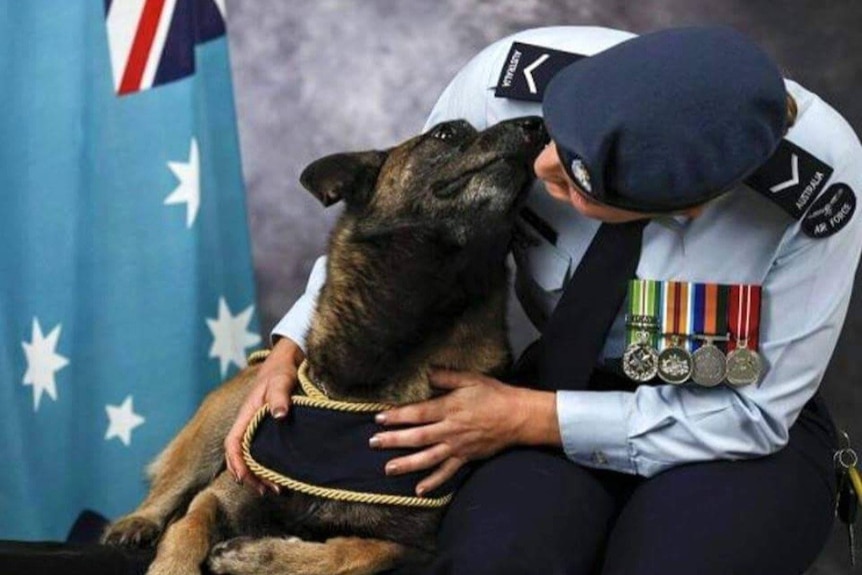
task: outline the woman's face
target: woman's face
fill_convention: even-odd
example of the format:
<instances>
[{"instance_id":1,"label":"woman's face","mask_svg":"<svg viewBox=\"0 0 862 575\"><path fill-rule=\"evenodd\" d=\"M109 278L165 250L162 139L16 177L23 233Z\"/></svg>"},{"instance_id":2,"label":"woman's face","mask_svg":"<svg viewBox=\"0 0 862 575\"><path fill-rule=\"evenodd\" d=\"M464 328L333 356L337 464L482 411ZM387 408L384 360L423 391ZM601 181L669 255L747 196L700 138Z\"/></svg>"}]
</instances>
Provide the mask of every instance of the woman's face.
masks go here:
<instances>
[{"instance_id":1,"label":"woman's face","mask_svg":"<svg viewBox=\"0 0 862 575\"><path fill-rule=\"evenodd\" d=\"M584 193L571 179L563 167L556 149L556 144L552 141L540 154L534 162L534 169L536 176L544 182L546 190L551 196L560 201L571 205L586 217L609 223L620 223L653 217L658 214L631 211L602 204L594 200ZM690 217L696 217L703 211L703 205L681 212Z\"/></svg>"}]
</instances>

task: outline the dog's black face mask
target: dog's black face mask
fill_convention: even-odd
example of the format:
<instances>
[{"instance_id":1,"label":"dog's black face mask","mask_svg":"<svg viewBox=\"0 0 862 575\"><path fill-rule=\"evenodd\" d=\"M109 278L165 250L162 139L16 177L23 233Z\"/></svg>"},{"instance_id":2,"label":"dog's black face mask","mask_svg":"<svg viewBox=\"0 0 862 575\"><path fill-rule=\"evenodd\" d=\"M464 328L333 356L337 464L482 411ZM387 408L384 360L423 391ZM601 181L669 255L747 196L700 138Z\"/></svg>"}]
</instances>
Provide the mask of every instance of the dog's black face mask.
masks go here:
<instances>
[{"instance_id":1,"label":"dog's black face mask","mask_svg":"<svg viewBox=\"0 0 862 575\"><path fill-rule=\"evenodd\" d=\"M332 155L318 160L307 167L301 177L301 183L326 206L344 199L347 213L356 218L357 239L368 239L398 233L430 233L455 246L466 246L477 240L497 237L510 231L518 199L533 177L532 164L548 138L541 119L536 116L505 121L480 133L463 120L441 123L425 133L387 151L372 151Z\"/></svg>"}]
</instances>

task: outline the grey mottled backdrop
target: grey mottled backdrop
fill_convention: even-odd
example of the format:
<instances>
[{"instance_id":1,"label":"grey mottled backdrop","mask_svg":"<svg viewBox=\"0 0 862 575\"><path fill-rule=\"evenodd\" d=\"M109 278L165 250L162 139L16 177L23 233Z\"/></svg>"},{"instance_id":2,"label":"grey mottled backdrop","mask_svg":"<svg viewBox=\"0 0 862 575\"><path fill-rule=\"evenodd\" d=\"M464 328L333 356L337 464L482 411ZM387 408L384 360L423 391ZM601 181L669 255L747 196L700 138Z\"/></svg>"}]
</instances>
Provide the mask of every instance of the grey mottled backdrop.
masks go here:
<instances>
[{"instance_id":1,"label":"grey mottled backdrop","mask_svg":"<svg viewBox=\"0 0 862 575\"><path fill-rule=\"evenodd\" d=\"M228 0L229 32L262 327L266 333L302 291L314 258L322 252L335 212L326 212L298 186L298 174L307 163L325 154L352 149L388 146L419 131L439 92L469 58L493 40L528 27L568 24L600 25L642 33L667 26L700 23L723 23L735 26L758 40L791 76L840 110L858 131L862 125L862 101L859 82L862 70L862 4L857 0L637 0L425 0ZM823 388L838 422L852 431L862 449L862 365L854 362L854 351L862 342L862 302L857 292ZM846 533L836 527L829 546L812 573L835 574L848 572Z\"/></svg>"}]
</instances>

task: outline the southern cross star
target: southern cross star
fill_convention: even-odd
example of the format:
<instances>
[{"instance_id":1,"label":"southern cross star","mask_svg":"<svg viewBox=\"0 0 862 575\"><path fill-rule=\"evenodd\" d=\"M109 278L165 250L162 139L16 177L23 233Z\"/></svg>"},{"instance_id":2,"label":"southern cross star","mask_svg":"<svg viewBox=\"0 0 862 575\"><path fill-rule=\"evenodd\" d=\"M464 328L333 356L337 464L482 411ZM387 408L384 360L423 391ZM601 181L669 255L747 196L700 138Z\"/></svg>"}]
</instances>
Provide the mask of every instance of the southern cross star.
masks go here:
<instances>
[{"instance_id":1,"label":"southern cross star","mask_svg":"<svg viewBox=\"0 0 862 575\"><path fill-rule=\"evenodd\" d=\"M43 333L38 318L33 318L31 342L22 342L28 365L23 380L23 385L33 386L34 411L38 410L42 394L47 393L50 398L56 401L57 395L55 373L70 363L66 357L56 353L56 348L61 331L62 325L58 324L46 337Z\"/></svg>"}]
</instances>

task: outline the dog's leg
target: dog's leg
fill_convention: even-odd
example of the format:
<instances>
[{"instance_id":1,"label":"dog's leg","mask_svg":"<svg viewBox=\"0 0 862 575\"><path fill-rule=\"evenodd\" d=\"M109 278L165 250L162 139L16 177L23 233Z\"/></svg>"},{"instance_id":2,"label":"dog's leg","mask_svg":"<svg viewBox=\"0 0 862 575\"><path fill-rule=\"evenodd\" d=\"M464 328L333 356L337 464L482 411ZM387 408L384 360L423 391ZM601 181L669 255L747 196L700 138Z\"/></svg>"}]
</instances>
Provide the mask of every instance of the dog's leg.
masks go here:
<instances>
[{"instance_id":1,"label":"dog's leg","mask_svg":"<svg viewBox=\"0 0 862 575\"><path fill-rule=\"evenodd\" d=\"M258 496L240 485L235 484L232 478L225 471L211 485L196 495L190 504L186 514L168 527L158 546L156 557L148 570L147 575L199 575L201 565L206 558L212 545L227 532L234 532L235 519L241 516L242 511L257 500Z\"/></svg>"},{"instance_id":2,"label":"dog's leg","mask_svg":"<svg viewBox=\"0 0 862 575\"><path fill-rule=\"evenodd\" d=\"M169 520L179 514L197 492L213 480L224 465L223 441L225 437L257 371L256 367L245 370L208 395L195 415L150 466L148 471L152 487L147 497L135 511L111 524L103 534L102 542L107 544L138 547L151 546L155 544Z\"/></svg>"},{"instance_id":3,"label":"dog's leg","mask_svg":"<svg viewBox=\"0 0 862 575\"><path fill-rule=\"evenodd\" d=\"M220 544L212 549L208 562L210 569L215 573L237 575L371 575L394 567L415 553L404 546L390 541L352 537L332 538L323 543L308 542L295 538L270 538L255 539L247 537L239 537Z\"/></svg>"}]
</instances>

